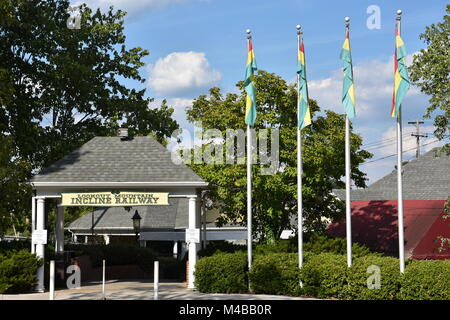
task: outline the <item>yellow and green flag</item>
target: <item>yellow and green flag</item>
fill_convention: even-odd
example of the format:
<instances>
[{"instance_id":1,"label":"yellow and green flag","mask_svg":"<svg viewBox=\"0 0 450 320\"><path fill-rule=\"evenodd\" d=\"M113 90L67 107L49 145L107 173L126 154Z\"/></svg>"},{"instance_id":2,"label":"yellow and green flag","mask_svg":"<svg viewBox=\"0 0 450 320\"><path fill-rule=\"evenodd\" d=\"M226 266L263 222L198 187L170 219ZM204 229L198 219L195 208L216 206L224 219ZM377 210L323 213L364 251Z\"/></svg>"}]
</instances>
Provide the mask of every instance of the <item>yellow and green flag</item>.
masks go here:
<instances>
[{"instance_id":1,"label":"yellow and green flag","mask_svg":"<svg viewBox=\"0 0 450 320\"><path fill-rule=\"evenodd\" d=\"M392 105L391 112L391 117L397 117L400 109L401 104L408 90L409 90L410 84L408 73L405 61L406 54L406 49L404 43L399 34L398 30L396 30L396 45L394 57L394 89Z\"/></svg>"},{"instance_id":2,"label":"yellow and green flag","mask_svg":"<svg viewBox=\"0 0 450 320\"><path fill-rule=\"evenodd\" d=\"M343 85L342 102L344 106L347 115L349 119L353 118L356 114L355 105L355 99L353 77L352 59L351 54L349 36L349 32L347 29L346 33L346 37L341 51L340 58L343 62L343 66L344 76Z\"/></svg>"},{"instance_id":3,"label":"yellow and green flag","mask_svg":"<svg viewBox=\"0 0 450 320\"><path fill-rule=\"evenodd\" d=\"M252 44L252 40L249 38L248 47L248 54L247 61L245 78L244 83L245 90L247 94L246 100L245 119L245 123L248 125L253 126L256 120L256 94L252 79L255 70L257 70L256 61L254 55Z\"/></svg>"},{"instance_id":4,"label":"yellow and green flag","mask_svg":"<svg viewBox=\"0 0 450 320\"><path fill-rule=\"evenodd\" d=\"M298 127L301 129L311 124L311 118L308 100L308 93L306 77L306 70L305 57L304 44L302 40L298 52L298 68L297 72L299 76L298 77Z\"/></svg>"}]
</instances>

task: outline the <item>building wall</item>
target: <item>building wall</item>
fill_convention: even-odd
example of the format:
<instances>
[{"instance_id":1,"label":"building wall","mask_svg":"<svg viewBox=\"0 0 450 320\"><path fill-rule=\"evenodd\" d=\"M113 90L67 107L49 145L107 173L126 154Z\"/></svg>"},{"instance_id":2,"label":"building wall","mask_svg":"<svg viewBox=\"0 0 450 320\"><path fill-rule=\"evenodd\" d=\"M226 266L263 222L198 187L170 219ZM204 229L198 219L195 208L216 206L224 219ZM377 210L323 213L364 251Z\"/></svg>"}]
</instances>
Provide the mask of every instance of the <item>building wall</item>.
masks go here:
<instances>
[{"instance_id":1,"label":"building wall","mask_svg":"<svg viewBox=\"0 0 450 320\"><path fill-rule=\"evenodd\" d=\"M442 218L443 210L446 200L404 200L405 252L406 257L437 259L450 258L450 250L445 253L438 253L439 243L435 241L440 233L445 236L450 237L450 230L449 221L446 221ZM373 201L352 201L352 241L363 244L376 251L383 252L389 255L398 256L398 235L397 200L385 200ZM339 222L331 224L327 229L327 233L334 236L342 237L346 237L345 225L345 219Z\"/></svg>"}]
</instances>

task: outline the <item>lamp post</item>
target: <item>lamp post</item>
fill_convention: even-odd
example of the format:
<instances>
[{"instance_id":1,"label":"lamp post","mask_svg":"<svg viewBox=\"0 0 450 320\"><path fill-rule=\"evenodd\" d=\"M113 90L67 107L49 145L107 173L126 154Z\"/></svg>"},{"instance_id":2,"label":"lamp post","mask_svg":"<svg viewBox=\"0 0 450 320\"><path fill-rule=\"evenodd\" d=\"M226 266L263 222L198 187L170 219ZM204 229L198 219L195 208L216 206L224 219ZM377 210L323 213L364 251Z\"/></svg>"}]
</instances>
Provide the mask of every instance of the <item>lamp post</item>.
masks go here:
<instances>
[{"instance_id":1,"label":"lamp post","mask_svg":"<svg viewBox=\"0 0 450 320\"><path fill-rule=\"evenodd\" d=\"M139 240L138 235L140 231L140 229L141 219L142 219L137 210L135 210L135 212L132 218L133 223L133 227L136 237L136 241L138 241Z\"/></svg>"}]
</instances>

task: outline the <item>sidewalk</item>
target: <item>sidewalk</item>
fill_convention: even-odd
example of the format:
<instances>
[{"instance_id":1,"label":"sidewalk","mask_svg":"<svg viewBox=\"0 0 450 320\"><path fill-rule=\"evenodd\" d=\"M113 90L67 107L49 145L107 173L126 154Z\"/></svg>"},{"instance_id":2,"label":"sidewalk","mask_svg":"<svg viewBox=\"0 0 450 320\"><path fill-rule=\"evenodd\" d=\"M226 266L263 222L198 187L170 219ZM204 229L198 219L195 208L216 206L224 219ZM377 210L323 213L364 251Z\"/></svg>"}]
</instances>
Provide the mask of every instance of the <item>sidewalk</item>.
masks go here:
<instances>
[{"instance_id":1,"label":"sidewalk","mask_svg":"<svg viewBox=\"0 0 450 320\"><path fill-rule=\"evenodd\" d=\"M273 295L237 294L205 294L186 288L184 283L174 282L159 283L159 300L314 300L309 298L296 297ZM153 282L136 280L134 281L111 281L107 281L105 285L106 300L154 300L153 286ZM101 282L84 283L79 289L70 289L56 290L55 300L102 300L102 287ZM49 292L44 293L17 294L13 295L0 295L0 300L48 300Z\"/></svg>"}]
</instances>

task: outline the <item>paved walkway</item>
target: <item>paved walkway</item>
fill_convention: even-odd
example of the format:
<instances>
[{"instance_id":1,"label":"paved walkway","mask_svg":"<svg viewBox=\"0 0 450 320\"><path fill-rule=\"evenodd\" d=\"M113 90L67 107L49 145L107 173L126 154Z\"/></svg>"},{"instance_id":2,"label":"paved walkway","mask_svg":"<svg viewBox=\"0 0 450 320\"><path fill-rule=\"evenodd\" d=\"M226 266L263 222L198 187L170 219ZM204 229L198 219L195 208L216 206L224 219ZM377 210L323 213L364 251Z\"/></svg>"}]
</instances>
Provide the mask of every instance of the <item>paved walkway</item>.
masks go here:
<instances>
[{"instance_id":1,"label":"paved walkway","mask_svg":"<svg viewBox=\"0 0 450 320\"><path fill-rule=\"evenodd\" d=\"M162 300L312 300L309 298L296 297L273 295L237 294L205 294L186 288L184 283L174 282L175 283L166 282L159 284L159 299ZM107 300L154 300L153 286L153 282L136 280L134 281L107 281L105 285L106 297ZM102 300L102 284L97 282L83 284L79 289L72 289L56 290L55 300ZM37 293L10 295L0 295L0 300L48 300L49 296L48 292L44 293Z\"/></svg>"}]
</instances>

